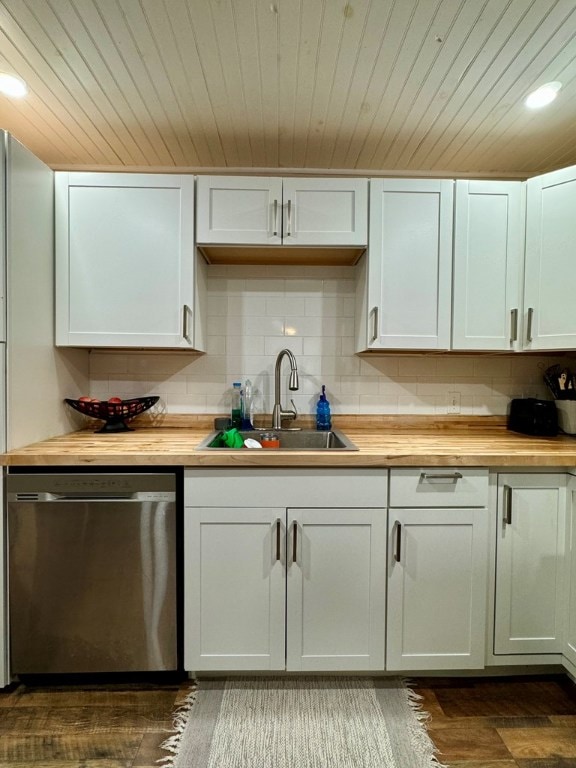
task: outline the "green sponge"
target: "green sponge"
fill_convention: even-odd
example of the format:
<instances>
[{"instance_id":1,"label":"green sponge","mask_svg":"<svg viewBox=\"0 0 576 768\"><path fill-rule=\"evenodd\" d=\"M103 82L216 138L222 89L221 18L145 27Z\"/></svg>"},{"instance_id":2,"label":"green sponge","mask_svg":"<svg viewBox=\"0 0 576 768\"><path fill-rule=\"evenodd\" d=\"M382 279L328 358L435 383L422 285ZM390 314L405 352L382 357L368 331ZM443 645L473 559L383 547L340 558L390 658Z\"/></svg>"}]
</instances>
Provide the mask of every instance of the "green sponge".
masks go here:
<instances>
[{"instance_id":1,"label":"green sponge","mask_svg":"<svg viewBox=\"0 0 576 768\"><path fill-rule=\"evenodd\" d=\"M226 446L230 448L242 448L244 444L244 440L236 428L232 428L224 432L222 436L222 439Z\"/></svg>"}]
</instances>

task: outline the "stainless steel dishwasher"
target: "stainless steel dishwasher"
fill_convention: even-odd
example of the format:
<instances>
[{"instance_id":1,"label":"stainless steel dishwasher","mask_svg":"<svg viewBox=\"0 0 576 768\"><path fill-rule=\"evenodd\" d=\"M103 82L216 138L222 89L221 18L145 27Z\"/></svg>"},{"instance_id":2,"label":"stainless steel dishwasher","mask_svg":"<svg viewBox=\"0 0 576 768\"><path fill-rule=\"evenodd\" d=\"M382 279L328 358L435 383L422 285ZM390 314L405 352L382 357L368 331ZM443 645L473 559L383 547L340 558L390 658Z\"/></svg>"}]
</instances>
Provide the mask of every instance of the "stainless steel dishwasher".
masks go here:
<instances>
[{"instance_id":1,"label":"stainless steel dishwasher","mask_svg":"<svg viewBox=\"0 0 576 768\"><path fill-rule=\"evenodd\" d=\"M13 674L174 671L178 668L176 502L176 476L170 473L129 473L20 474L7 476L9 612L11 670Z\"/></svg>"}]
</instances>

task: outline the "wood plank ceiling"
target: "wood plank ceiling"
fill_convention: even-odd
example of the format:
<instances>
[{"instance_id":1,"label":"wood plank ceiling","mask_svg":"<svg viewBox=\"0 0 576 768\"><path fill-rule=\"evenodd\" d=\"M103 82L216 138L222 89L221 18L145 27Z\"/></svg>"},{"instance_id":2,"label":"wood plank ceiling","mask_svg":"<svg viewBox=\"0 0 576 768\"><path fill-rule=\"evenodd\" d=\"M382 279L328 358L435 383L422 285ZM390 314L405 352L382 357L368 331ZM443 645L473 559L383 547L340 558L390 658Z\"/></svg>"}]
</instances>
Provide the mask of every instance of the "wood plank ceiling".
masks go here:
<instances>
[{"instance_id":1,"label":"wood plank ceiling","mask_svg":"<svg viewBox=\"0 0 576 768\"><path fill-rule=\"evenodd\" d=\"M0 70L20 75L30 85L29 97L18 101L0 95L0 127L8 130L54 169L233 171L299 172L303 169L378 175L492 176L521 178L576 163L576 3L572 0L149 0L0 0ZM564 84L557 101L544 110L528 111L522 100L536 86L556 79Z\"/></svg>"}]
</instances>

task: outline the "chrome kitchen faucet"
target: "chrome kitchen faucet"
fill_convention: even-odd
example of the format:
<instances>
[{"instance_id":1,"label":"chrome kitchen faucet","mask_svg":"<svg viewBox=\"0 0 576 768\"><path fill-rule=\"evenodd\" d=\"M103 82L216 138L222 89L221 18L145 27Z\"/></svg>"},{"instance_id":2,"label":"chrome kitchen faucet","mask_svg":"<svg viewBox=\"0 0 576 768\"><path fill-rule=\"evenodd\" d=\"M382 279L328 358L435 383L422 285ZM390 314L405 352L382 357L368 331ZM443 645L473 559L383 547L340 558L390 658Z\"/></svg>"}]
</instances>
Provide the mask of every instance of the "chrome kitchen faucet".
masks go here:
<instances>
[{"instance_id":1,"label":"chrome kitchen faucet","mask_svg":"<svg viewBox=\"0 0 576 768\"><path fill-rule=\"evenodd\" d=\"M299 383L297 366L295 357L291 351L287 349L283 349L277 356L275 367L275 399L272 417L272 429L282 429L281 423L283 419L296 419L298 414L293 399L291 402L294 410L284 410L281 404L281 395L280 386L281 366L284 356L288 357L290 362L291 368L288 385L289 390L294 391L299 390ZM300 429L300 427L291 427L295 430Z\"/></svg>"}]
</instances>

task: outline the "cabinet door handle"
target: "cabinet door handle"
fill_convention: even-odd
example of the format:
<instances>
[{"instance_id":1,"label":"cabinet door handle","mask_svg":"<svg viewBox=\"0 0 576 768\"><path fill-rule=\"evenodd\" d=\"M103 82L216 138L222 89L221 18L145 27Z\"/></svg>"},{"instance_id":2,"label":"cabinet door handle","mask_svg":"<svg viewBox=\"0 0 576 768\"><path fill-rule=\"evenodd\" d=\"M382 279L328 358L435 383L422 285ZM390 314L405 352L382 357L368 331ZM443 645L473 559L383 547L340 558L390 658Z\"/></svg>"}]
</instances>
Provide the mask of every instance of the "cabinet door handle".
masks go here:
<instances>
[{"instance_id":1,"label":"cabinet door handle","mask_svg":"<svg viewBox=\"0 0 576 768\"><path fill-rule=\"evenodd\" d=\"M401 559L401 533L402 527L400 522L396 520L395 524L396 530L396 536L394 556L394 560L399 563Z\"/></svg>"},{"instance_id":2,"label":"cabinet door handle","mask_svg":"<svg viewBox=\"0 0 576 768\"><path fill-rule=\"evenodd\" d=\"M287 220L286 231L285 233L287 237L291 236L292 232L292 208L291 199L288 199L287 204Z\"/></svg>"},{"instance_id":3,"label":"cabinet door handle","mask_svg":"<svg viewBox=\"0 0 576 768\"><path fill-rule=\"evenodd\" d=\"M273 205L273 236L278 236L278 201L279 200L275 199Z\"/></svg>"},{"instance_id":4,"label":"cabinet door handle","mask_svg":"<svg viewBox=\"0 0 576 768\"><path fill-rule=\"evenodd\" d=\"M420 476L422 480L439 479L447 479L457 481L458 479L462 479L463 475L459 472L443 473L435 473L421 472Z\"/></svg>"},{"instance_id":5,"label":"cabinet door handle","mask_svg":"<svg viewBox=\"0 0 576 768\"><path fill-rule=\"evenodd\" d=\"M503 520L505 525L512 525L512 487L505 485L504 488L504 515Z\"/></svg>"},{"instance_id":6,"label":"cabinet door handle","mask_svg":"<svg viewBox=\"0 0 576 768\"><path fill-rule=\"evenodd\" d=\"M378 337L378 325L379 325L378 321L379 307L375 306L371 311L373 319L372 336L369 343L372 343L376 341Z\"/></svg>"},{"instance_id":7,"label":"cabinet door handle","mask_svg":"<svg viewBox=\"0 0 576 768\"><path fill-rule=\"evenodd\" d=\"M514 342L518 340L518 310L519 309L515 308L511 310L511 328L510 341Z\"/></svg>"},{"instance_id":8,"label":"cabinet door handle","mask_svg":"<svg viewBox=\"0 0 576 768\"><path fill-rule=\"evenodd\" d=\"M292 557L293 563L297 563L297 541L298 525L297 521L293 521L293 548Z\"/></svg>"},{"instance_id":9,"label":"cabinet door handle","mask_svg":"<svg viewBox=\"0 0 576 768\"><path fill-rule=\"evenodd\" d=\"M188 343L192 343L190 338L189 329L189 315L191 314L191 310L188 305L184 304L183 307L183 337Z\"/></svg>"},{"instance_id":10,"label":"cabinet door handle","mask_svg":"<svg viewBox=\"0 0 576 768\"><path fill-rule=\"evenodd\" d=\"M277 518L276 525L276 561L281 561L281 520Z\"/></svg>"},{"instance_id":11,"label":"cabinet door handle","mask_svg":"<svg viewBox=\"0 0 576 768\"><path fill-rule=\"evenodd\" d=\"M528 343L533 342L532 333L532 329L534 309L530 307L527 314L527 326L526 339Z\"/></svg>"}]
</instances>

